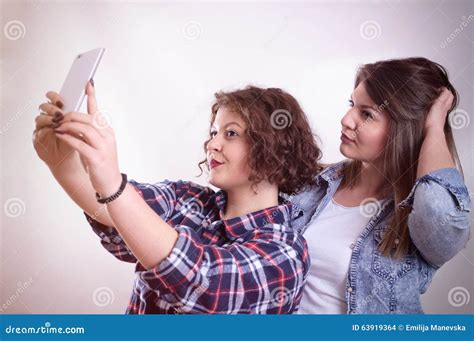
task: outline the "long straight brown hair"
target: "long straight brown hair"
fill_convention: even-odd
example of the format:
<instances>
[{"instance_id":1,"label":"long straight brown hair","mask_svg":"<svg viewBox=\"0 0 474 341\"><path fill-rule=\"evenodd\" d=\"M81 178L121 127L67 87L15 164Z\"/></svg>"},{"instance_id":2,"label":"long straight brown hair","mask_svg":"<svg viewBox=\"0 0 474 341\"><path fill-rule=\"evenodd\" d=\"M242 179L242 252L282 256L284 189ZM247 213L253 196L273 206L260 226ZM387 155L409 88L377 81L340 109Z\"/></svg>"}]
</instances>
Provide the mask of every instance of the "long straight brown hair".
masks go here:
<instances>
[{"instance_id":1,"label":"long straight brown hair","mask_svg":"<svg viewBox=\"0 0 474 341\"><path fill-rule=\"evenodd\" d=\"M410 239L407 221L411 208L398 208L398 204L407 197L416 181L419 154L423 140L423 130L427 114L433 103L441 93L442 87L446 87L453 93L454 97L449 113L458 105L458 93L449 81L446 69L439 64L424 58L407 58L382 61L361 66L356 74L355 87L364 82L367 93L377 106L385 111L390 118L388 140L383 155L383 171L389 187L393 193L395 208L394 215L387 230L378 246L383 255L401 258L407 254L410 246ZM358 182L362 166L362 161L352 160L347 163L344 172L344 178L341 184L342 188L354 186ZM451 127L447 118L444 128L447 144L458 169L463 172L454 141Z\"/></svg>"}]
</instances>

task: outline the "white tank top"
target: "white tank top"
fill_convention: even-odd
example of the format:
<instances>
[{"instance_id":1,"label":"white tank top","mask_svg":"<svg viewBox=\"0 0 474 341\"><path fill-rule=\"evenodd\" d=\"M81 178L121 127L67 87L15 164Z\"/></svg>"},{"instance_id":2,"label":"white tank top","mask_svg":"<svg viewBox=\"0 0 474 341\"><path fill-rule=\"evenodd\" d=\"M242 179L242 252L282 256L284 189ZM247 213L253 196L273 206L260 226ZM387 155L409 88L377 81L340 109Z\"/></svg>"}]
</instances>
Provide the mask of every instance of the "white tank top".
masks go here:
<instances>
[{"instance_id":1,"label":"white tank top","mask_svg":"<svg viewBox=\"0 0 474 341\"><path fill-rule=\"evenodd\" d=\"M347 306L345 298L346 282L353 247L357 239L366 225L377 210L373 209L376 205L374 201L367 205L354 207L344 207L332 199L316 219L309 225L303 235L307 241L311 261L311 265L299 309L297 314L346 314ZM380 207L380 201L376 206Z\"/></svg>"}]
</instances>

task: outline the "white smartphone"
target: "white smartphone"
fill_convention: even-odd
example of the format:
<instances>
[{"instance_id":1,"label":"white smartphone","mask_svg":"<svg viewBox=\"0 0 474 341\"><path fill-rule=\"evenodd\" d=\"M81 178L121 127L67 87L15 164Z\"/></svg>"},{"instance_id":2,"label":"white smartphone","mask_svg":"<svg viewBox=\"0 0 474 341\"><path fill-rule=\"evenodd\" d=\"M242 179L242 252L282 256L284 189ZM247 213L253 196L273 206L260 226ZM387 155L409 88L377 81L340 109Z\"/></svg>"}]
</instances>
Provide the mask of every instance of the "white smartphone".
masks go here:
<instances>
[{"instance_id":1,"label":"white smartphone","mask_svg":"<svg viewBox=\"0 0 474 341\"><path fill-rule=\"evenodd\" d=\"M63 100L64 104L62 109L65 113L74 111L75 112L79 111L85 96L85 89L87 83L94 75L105 51L105 48L98 48L82 53L78 54L75 58L67 76L60 91L60 94Z\"/></svg>"}]
</instances>

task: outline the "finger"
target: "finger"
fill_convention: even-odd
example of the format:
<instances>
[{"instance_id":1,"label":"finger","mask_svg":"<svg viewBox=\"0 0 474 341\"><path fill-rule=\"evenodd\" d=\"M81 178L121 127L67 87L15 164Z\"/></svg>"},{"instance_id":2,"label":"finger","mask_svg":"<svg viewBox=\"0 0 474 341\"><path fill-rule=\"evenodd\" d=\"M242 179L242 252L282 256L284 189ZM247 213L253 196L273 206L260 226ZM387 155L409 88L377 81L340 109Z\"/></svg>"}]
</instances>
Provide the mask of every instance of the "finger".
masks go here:
<instances>
[{"instance_id":1,"label":"finger","mask_svg":"<svg viewBox=\"0 0 474 341\"><path fill-rule=\"evenodd\" d=\"M98 118L101 116L98 116L88 115L81 113L75 112L65 113L64 118L61 122L63 123L68 122L78 122L90 125L91 126L96 129L99 134L103 137L107 136L107 131L100 126L101 122Z\"/></svg>"},{"instance_id":2,"label":"finger","mask_svg":"<svg viewBox=\"0 0 474 341\"><path fill-rule=\"evenodd\" d=\"M86 124L93 125L93 118L83 113L75 112L69 112L64 115L63 123L64 122L78 122Z\"/></svg>"},{"instance_id":3,"label":"finger","mask_svg":"<svg viewBox=\"0 0 474 341\"><path fill-rule=\"evenodd\" d=\"M445 87L444 86L441 90L439 97L442 98L443 98L449 95L450 91Z\"/></svg>"},{"instance_id":4,"label":"finger","mask_svg":"<svg viewBox=\"0 0 474 341\"><path fill-rule=\"evenodd\" d=\"M80 155L84 157L87 161L92 160L94 156L97 151L95 150L85 142L83 141L79 138L72 136L68 134L63 134L55 133L56 137L62 140L74 149L78 151Z\"/></svg>"},{"instance_id":5,"label":"finger","mask_svg":"<svg viewBox=\"0 0 474 341\"><path fill-rule=\"evenodd\" d=\"M42 144L42 140L43 141L45 136L47 136L46 132L48 131L45 129L35 129L33 132L33 133L32 137L35 144L37 143Z\"/></svg>"},{"instance_id":6,"label":"finger","mask_svg":"<svg viewBox=\"0 0 474 341\"><path fill-rule=\"evenodd\" d=\"M454 98L454 96L450 90L444 87L442 90L441 94L439 95L438 100L445 105L450 106Z\"/></svg>"},{"instance_id":7,"label":"finger","mask_svg":"<svg viewBox=\"0 0 474 341\"><path fill-rule=\"evenodd\" d=\"M64 102L61 96L57 93L53 91L49 91L46 93L46 97L51 100L51 102L60 108L63 108L64 106Z\"/></svg>"},{"instance_id":8,"label":"finger","mask_svg":"<svg viewBox=\"0 0 474 341\"><path fill-rule=\"evenodd\" d=\"M42 103L39 107L40 110L45 113L52 116L59 116L64 115L64 112L58 107L50 103Z\"/></svg>"},{"instance_id":9,"label":"finger","mask_svg":"<svg viewBox=\"0 0 474 341\"><path fill-rule=\"evenodd\" d=\"M95 95L95 90L90 81L89 81L86 86L87 104L87 106L88 114L93 115L95 115L98 111L98 107Z\"/></svg>"},{"instance_id":10,"label":"finger","mask_svg":"<svg viewBox=\"0 0 474 341\"><path fill-rule=\"evenodd\" d=\"M57 122L53 122L54 117L49 115L45 115L39 114L41 115L36 116L35 120L36 126L36 130L38 130L42 129L46 127L50 127Z\"/></svg>"},{"instance_id":11,"label":"finger","mask_svg":"<svg viewBox=\"0 0 474 341\"><path fill-rule=\"evenodd\" d=\"M99 149L99 148L104 142L103 137L98 133L96 129L89 125L84 123L76 122L64 122L57 128L54 130L65 133L73 133L83 137L85 142L89 145L95 149Z\"/></svg>"}]
</instances>

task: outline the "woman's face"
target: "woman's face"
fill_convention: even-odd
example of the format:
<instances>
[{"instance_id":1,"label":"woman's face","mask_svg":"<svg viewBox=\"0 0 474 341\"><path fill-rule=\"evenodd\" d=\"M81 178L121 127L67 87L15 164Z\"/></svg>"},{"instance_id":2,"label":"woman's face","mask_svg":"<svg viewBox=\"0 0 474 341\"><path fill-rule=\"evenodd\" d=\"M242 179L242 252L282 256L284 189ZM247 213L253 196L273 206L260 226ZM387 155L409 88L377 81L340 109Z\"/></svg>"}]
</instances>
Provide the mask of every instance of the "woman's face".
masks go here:
<instances>
[{"instance_id":1,"label":"woman's face","mask_svg":"<svg viewBox=\"0 0 474 341\"><path fill-rule=\"evenodd\" d=\"M341 120L342 128L340 151L347 158L364 162L368 162L375 163L382 158L388 140L389 122L389 116L383 109L378 107L372 100L367 93L364 83L362 81L354 90L351 96L350 105L351 107Z\"/></svg>"},{"instance_id":2,"label":"woman's face","mask_svg":"<svg viewBox=\"0 0 474 341\"><path fill-rule=\"evenodd\" d=\"M207 159L210 171L208 181L213 185L223 190L228 190L243 187L250 186L249 176L250 170L248 166L247 159L249 152L249 145L244 134L246 126L240 115L224 107L220 107L217 112L212 126L210 132L211 138L207 145Z\"/></svg>"}]
</instances>

